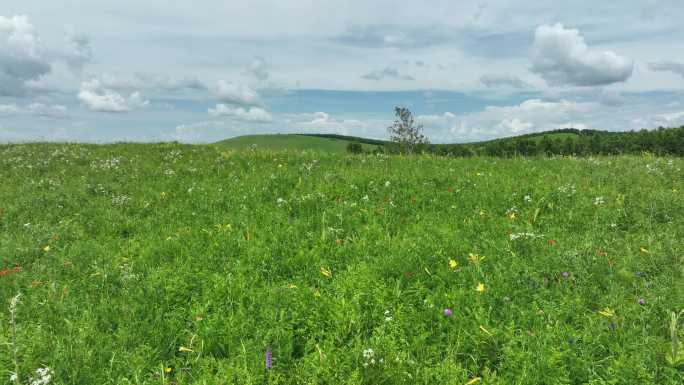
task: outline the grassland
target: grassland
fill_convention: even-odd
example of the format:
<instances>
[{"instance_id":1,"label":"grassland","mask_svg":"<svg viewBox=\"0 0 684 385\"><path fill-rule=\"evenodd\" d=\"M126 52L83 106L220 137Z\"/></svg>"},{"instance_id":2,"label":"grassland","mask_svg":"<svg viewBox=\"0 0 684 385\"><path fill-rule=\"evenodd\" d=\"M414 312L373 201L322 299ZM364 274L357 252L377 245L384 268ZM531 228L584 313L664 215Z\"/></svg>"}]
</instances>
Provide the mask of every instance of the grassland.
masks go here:
<instances>
[{"instance_id":1,"label":"grassland","mask_svg":"<svg viewBox=\"0 0 684 385\"><path fill-rule=\"evenodd\" d=\"M50 367L54 384L464 384L681 384L683 370L666 362L672 339L668 327L669 312L684 308L684 160L676 158L628 157L518 159L360 156L307 152L231 151L219 146L193 146L172 144L107 146L30 144L0 146L0 339L0 382L6 383L18 363L19 379L26 384L39 368ZM16 344L7 306L16 294ZM265 369L265 351L272 349L272 369Z\"/></svg>"}]
</instances>

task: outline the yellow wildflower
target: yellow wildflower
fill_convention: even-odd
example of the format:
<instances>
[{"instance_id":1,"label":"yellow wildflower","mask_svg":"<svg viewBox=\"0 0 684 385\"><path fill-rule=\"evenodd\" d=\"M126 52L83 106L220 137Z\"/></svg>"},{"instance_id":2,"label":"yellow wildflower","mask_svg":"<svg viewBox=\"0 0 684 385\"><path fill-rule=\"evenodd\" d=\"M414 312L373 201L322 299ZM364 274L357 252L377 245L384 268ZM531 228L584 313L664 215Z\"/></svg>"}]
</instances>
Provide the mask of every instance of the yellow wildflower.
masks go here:
<instances>
[{"instance_id":1,"label":"yellow wildflower","mask_svg":"<svg viewBox=\"0 0 684 385\"><path fill-rule=\"evenodd\" d=\"M614 317L615 316L615 312L611 309L607 307L606 308L600 311L599 310L599 314L605 317L610 318Z\"/></svg>"},{"instance_id":2,"label":"yellow wildflower","mask_svg":"<svg viewBox=\"0 0 684 385\"><path fill-rule=\"evenodd\" d=\"M326 277L329 278L333 277L332 276L332 271L324 267L321 267L320 270L321 274Z\"/></svg>"},{"instance_id":3,"label":"yellow wildflower","mask_svg":"<svg viewBox=\"0 0 684 385\"><path fill-rule=\"evenodd\" d=\"M480 263L481 262L486 258L485 256L481 256L470 252L468 258L471 263L476 264Z\"/></svg>"},{"instance_id":4,"label":"yellow wildflower","mask_svg":"<svg viewBox=\"0 0 684 385\"><path fill-rule=\"evenodd\" d=\"M449 267L452 269L456 269L458 266L458 262L456 260L452 259L450 259L449 262Z\"/></svg>"},{"instance_id":5,"label":"yellow wildflower","mask_svg":"<svg viewBox=\"0 0 684 385\"><path fill-rule=\"evenodd\" d=\"M476 289L477 292L484 292L486 289L484 284L480 282L477 286Z\"/></svg>"},{"instance_id":6,"label":"yellow wildflower","mask_svg":"<svg viewBox=\"0 0 684 385\"><path fill-rule=\"evenodd\" d=\"M288 284L287 288L288 287L290 289L295 289L298 287L294 284Z\"/></svg>"},{"instance_id":7,"label":"yellow wildflower","mask_svg":"<svg viewBox=\"0 0 684 385\"><path fill-rule=\"evenodd\" d=\"M48 245L44 246L42 249L44 252L48 252L50 250L50 246Z\"/></svg>"}]
</instances>

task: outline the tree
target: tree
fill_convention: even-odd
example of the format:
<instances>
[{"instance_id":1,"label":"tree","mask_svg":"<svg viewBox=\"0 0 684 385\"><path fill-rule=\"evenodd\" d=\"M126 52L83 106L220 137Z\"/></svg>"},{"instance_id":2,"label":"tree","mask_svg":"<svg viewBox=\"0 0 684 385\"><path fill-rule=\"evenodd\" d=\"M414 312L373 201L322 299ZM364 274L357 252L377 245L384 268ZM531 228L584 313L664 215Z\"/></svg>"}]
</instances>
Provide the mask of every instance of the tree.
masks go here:
<instances>
[{"instance_id":1,"label":"tree","mask_svg":"<svg viewBox=\"0 0 684 385\"><path fill-rule=\"evenodd\" d=\"M359 154L363 152L363 148L360 142L350 142L349 143L346 148L347 152L354 154Z\"/></svg>"},{"instance_id":2,"label":"tree","mask_svg":"<svg viewBox=\"0 0 684 385\"><path fill-rule=\"evenodd\" d=\"M392 126L388 127L391 140L399 145L399 146L403 153L412 154L415 150L421 146L429 144L429 141L426 136L422 134L423 126L415 123L413 116L409 109L405 107L395 107L394 112L396 118Z\"/></svg>"}]
</instances>

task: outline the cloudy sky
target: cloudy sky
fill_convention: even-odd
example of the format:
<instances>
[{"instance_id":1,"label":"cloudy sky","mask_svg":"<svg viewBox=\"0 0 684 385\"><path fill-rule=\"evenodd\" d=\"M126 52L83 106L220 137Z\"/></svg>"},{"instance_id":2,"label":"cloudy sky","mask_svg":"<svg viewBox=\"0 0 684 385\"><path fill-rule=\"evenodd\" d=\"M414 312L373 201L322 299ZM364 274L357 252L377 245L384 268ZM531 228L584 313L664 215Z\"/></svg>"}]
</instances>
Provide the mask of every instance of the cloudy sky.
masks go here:
<instances>
[{"instance_id":1,"label":"cloudy sky","mask_svg":"<svg viewBox=\"0 0 684 385\"><path fill-rule=\"evenodd\" d=\"M623 130L684 125L684 3L680 0L647 0L544 2L494 0L466 2L443 0L399 3L387 0L274 0L181 2L117 0L4 0L0 12L0 143L38 140L104 142L128 140L202 143L250 133L332 133L385 138L395 104L411 108L433 142L464 142L566 127Z\"/></svg>"}]
</instances>

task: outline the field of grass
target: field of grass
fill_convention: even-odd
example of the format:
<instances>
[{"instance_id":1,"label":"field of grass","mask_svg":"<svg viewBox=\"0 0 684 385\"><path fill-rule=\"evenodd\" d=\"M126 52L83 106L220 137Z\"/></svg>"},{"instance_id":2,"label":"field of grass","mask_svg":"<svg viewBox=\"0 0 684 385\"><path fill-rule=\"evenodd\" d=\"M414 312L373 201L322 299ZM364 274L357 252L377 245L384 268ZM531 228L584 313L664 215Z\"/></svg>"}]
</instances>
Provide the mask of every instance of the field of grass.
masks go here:
<instances>
[{"instance_id":1,"label":"field of grass","mask_svg":"<svg viewBox=\"0 0 684 385\"><path fill-rule=\"evenodd\" d=\"M342 139L319 137L291 134L266 134L262 135L252 135L240 136L215 143L223 148L237 150L253 149L268 150L311 150L329 153L335 153L340 154L346 152L346 148L350 141ZM371 150L376 146L361 144L367 150Z\"/></svg>"},{"instance_id":2,"label":"field of grass","mask_svg":"<svg viewBox=\"0 0 684 385\"><path fill-rule=\"evenodd\" d=\"M624 157L524 159L355 156L309 152L232 151L216 145L147 144L91 145L26 144L0 146L0 383L7 383L14 371L25 385L47 368L55 384L681 384L684 369L667 359L678 333L670 333L670 313L684 308L684 160L676 158ZM265 367L267 350L272 354L272 367Z\"/></svg>"}]
</instances>

